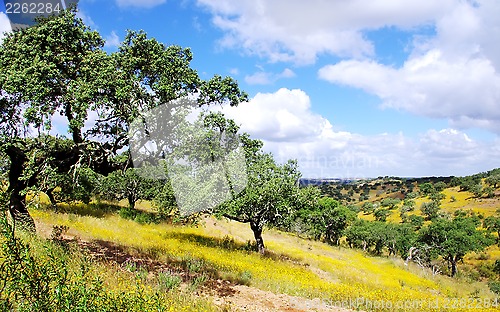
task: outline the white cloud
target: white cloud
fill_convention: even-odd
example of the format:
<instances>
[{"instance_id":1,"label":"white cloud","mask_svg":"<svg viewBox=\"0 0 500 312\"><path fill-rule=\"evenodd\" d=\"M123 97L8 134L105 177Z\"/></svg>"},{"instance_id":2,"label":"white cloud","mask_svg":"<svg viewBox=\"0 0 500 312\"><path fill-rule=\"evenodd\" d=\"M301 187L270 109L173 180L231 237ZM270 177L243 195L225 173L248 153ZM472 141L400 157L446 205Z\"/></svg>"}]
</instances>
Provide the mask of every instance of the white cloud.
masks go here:
<instances>
[{"instance_id":1,"label":"white cloud","mask_svg":"<svg viewBox=\"0 0 500 312\"><path fill-rule=\"evenodd\" d=\"M200 22L198 17L196 15L192 20L192 24L193 28L199 32L201 32L203 29L202 24Z\"/></svg>"},{"instance_id":2,"label":"white cloud","mask_svg":"<svg viewBox=\"0 0 500 312\"><path fill-rule=\"evenodd\" d=\"M248 103L244 103L237 107L224 107L223 112L230 117L242 123L242 131L248 132L257 136L257 137L271 141L290 142L294 142L307 139L309 137L321 135L325 128L331 126L328 121L319 115L312 113L310 110L311 103L307 94L301 90L290 90L283 88L274 93L259 93Z\"/></svg>"},{"instance_id":3,"label":"white cloud","mask_svg":"<svg viewBox=\"0 0 500 312\"><path fill-rule=\"evenodd\" d=\"M406 1L378 0L328 1L314 0L310 1L288 0L264 1L198 0L198 4L208 9L213 16L213 24L226 32L220 42L222 46L241 49L247 53L261 56L272 62L281 61L304 64L314 63L318 56L324 54L334 55L342 58L339 63L322 68L319 73L320 77L331 82L355 87L380 97L385 108L401 109L422 116L449 120L450 127L461 129L477 127L500 133L500 39L500 2L496 0L479 0L475 1L455 0L431 1L412 0ZM408 58L401 67L393 67L376 62L375 47L364 35L366 31L392 27L410 31L429 25L436 33L427 37L415 36ZM249 84L270 84L276 80L272 73L261 71L245 77Z\"/></svg>"},{"instance_id":4,"label":"white cloud","mask_svg":"<svg viewBox=\"0 0 500 312\"><path fill-rule=\"evenodd\" d=\"M85 13L85 11L81 9L78 9L77 13L76 11L76 16L81 19L84 23L86 25L92 28L97 30L98 28L96 24L89 15Z\"/></svg>"},{"instance_id":5,"label":"white cloud","mask_svg":"<svg viewBox=\"0 0 500 312\"><path fill-rule=\"evenodd\" d=\"M0 45L3 41L4 35L5 32L9 32L12 30L10 22L6 14L2 12L0 12Z\"/></svg>"},{"instance_id":6,"label":"white cloud","mask_svg":"<svg viewBox=\"0 0 500 312\"><path fill-rule=\"evenodd\" d=\"M249 75L245 76L245 82L249 84L254 85L258 84L263 85L271 84L276 81L283 78L292 78L296 76L294 72L291 69L287 68L280 73L276 74L268 72L262 70L251 75Z\"/></svg>"},{"instance_id":7,"label":"white cloud","mask_svg":"<svg viewBox=\"0 0 500 312\"><path fill-rule=\"evenodd\" d=\"M106 44L105 42L105 47L112 48L117 48L120 44L120 40L118 36L115 31L112 31L110 35L105 38Z\"/></svg>"},{"instance_id":8,"label":"white cloud","mask_svg":"<svg viewBox=\"0 0 500 312\"><path fill-rule=\"evenodd\" d=\"M491 17L500 15L500 2L487 0L480 1L476 7L467 2L462 2L449 12L436 21L437 36L416 42L413 52L400 68L380 64L374 61L364 60L345 60L333 65L326 66L319 70L319 77L333 83L348 85L376 95L383 100L383 107L407 110L411 113L428 117L449 119L451 126L459 128L478 127L500 133L500 45L497 40L491 39L500 37L500 20Z\"/></svg>"},{"instance_id":9,"label":"white cloud","mask_svg":"<svg viewBox=\"0 0 500 312\"><path fill-rule=\"evenodd\" d=\"M151 8L162 4L166 2L166 0L116 0L116 3L121 7L136 7Z\"/></svg>"},{"instance_id":10,"label":"white cloud","mask_svg":"<svg viewBox=\"0 0 500 312\"><path fill-rule=\"evenodd\" d=\"M303 90L291 90L282 88L273 93L259 93L247 103L243 103L236 107L224 107L221 111L241 125L241 130L250 133L252 137L262 139L265 143L265 149L275 155L276 159L283 162L289 159L298 159L301 172L306 177L373 177L389 175L400 176L459 175L470 174L498 167L498 159L500 155L500 141L488 142L474 141L465 133L455 129L430 130L415 139L407 137L403 133L364 135L342 131L336 131L327 119L311 111L311 102L309 97Z\"/></svg>"},{"instance_id":11,"label":"white cloud","mask_svg":"<svg viewBox=\"0 0 500 312\"><path fill-rule=\"evenodd\" d=\"M430 24L452 8L459 0L426 1L416 0L401 1L385 0L375 0L367 2L362 0L342 1L330 1L314 0L310 1L294 0L259 1L249 0L243 1L221 0L198 0L198 4L209 9L213 16L213 24L226 32L221 41L221 46L240 48L246 52L268 58L271 61L290 61L304 64L313 63L319 54L329 54L347 57L363 58L374 54L374 47L363 35L363 30L392 26L410 28L424 24Z\"/></svg>"},{"instance_id":12,"label":"white cloud","mask_svg":"<svg viewBox=\"0 0 500 312\"><path fill-rule=\"evenodd\" d=\"M291 69L287 68L283 70L283 72L278 75L281 78L292 78L296 76L296 75Z\"/></svg>"},{"instance_id":13,"label":"white cloud","mask_svg":"<svg viewBox=\"0 0 500 312\"><path fill-rule=\"evenodd\" d=\"M271 74L267 72L264 72L260 71L262 72L257 72L253 74L245 76L245 82L251 85L255 85L259 84L262 85L271 84L272 82Z\"/></svg>"},{"instance_id":14,"label":"white cloud","mask_svg":"<svg viewBox=\"0 0 500 312\"><path fill-rule=\"evenodd\" d=\"M231 68L230 70L229 68L229 73L234 76L239 75L239 69L237 68Z\"/></svg>"}]
</instances>

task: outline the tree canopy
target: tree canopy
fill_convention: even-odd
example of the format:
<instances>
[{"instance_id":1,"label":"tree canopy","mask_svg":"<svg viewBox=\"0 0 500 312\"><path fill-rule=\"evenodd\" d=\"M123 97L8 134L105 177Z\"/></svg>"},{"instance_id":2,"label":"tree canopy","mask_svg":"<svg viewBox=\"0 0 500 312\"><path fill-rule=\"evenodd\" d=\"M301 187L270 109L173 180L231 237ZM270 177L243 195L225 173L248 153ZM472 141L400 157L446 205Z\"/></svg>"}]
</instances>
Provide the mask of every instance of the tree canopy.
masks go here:
<instances>
[{"instance_id":1,"label":"tree canopy","mask_svg":"<svg viewBox=\"0 0 500 312\"><path fill-rule=\"evenodd\" d=\"M247 155L247 185L241 193L235 195L233 199L224 203L218 207L217 214L239 222L249 223L254 234L259 252L264 253L265 249L262 233L264 226L283 226L293 214L296 208L295 201L298 195L298 180L300 176L297 166L297 162L290 160L283 164L277 164L271 154L265 153L261 151L262 142L243 137L243 143L245 151Z\"/></svg>"},{"instance_id":2,"label":"tree canopy","mask_svg":"<svg viewBox=\"0 0 500 312\"><path fill-rule=\"evenodd\" d=\"M217 76L203 81L191 66L192 54L190 50L176 46L167 46L147 36L144 32L129 32L116 53L108 54L103 50L104 42L101 36L83 23L74 10L67 10L59 15L41 19L36 26L8 33L0 47L0 131L1 151L8 161L8 181L9 210L15 221L23 221L33 227L33 223L26 207L26 189L36 189L50 194L56 188L80 184L74 179L83 175L74 174L79 170L88 170L106 176L116 171L131 167L131 158L124 162L113 162L114 157L129 149L128 132L131 122L148 110L185 96L195 96L198 105L224 104L235 105L247 99L247 95L241 91L233 78ZM53 127L55 118L67 124L70 138L55 138L50 136L51 131L64 132Z\"/></svg>"},{"instance_id":3,"label":"tree canopy","mask_svg":"<svg viewBox=\"0 0 500 312\"><path fill-rule=\"evenodd\" d=\"M465 255L469 252L482 250L491 243L491 239L484 235L486 234L476 228L479 226L477 219L466 217L458 217L453 219L437 218L431 224L421 229L419 240L424 244L429 247L429 251L432 256L442 256L449 264L451 277L455 275L457 271L457 263L463 259Z\"/></svg>"}]
</instances>

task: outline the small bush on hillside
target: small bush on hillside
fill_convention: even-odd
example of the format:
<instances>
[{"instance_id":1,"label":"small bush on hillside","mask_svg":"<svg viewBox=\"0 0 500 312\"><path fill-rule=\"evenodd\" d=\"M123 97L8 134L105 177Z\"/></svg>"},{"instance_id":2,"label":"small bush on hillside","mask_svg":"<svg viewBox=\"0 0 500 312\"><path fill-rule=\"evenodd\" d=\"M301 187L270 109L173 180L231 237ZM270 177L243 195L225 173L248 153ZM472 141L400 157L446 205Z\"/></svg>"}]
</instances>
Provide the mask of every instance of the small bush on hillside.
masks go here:
<instances>
[{"instance_id":1,"label":"small bush on hillside","mask_svg":"<svg viewBox=\"0 0 500 312\"><path fill-rule=\"evenodd\" d=\"M125 219L132 220L141 224L145 224L158 223L159 219L154 213L150 213L134 209L127 207L119 209L119 216Z\"/></svg>"},{"instance_id":2,"label":"small bush on hillside","mask_svg":"<svg viewBox=\"0 0 500 312\"><path fill-rule=\"evenodd\" d=\"M492 292L498 295L500 295L500 281L490 281L488 284L489 287Z\"/></svg>"},{"instance_id":3,"label":"small bush on hillside","mask_svg":"<svg viewBox=\"0 0 500 312\"><path fill-rule=\"evenodd\" d=\"M496 274L500 275L500 259L499 259L497 260L496 260L493 266L493 270Z\"/></svg>"},{"instance_id":4,"label":"small bush on hillside","mask_svg":"<svg viewBox=\"0 0 500 312\"><path fill-rule=\"evenodd\" d=\"M4 216L0 218L0 311L17 311L21 312L42 311L93 311L97 312L106 311L158 311L179 310L183 307L193 310L215 310L208 304L201 301L187 301L183 299L176 299L161 289L155 290L136 282L130 281L129 289L117 291L106 286L93 269L90 261L85 259L80 253L63 248L50 240L43 240L35 236L21 238L7 222ZM62 227L57 227L54 232L54 237L60 238ZM200 285L204 282L201 278L195 281L196 285ZM178 282L173 281L169 284Z\"/></svg>"},{"instance_id":5,"label":"small bush on hillside","mask_svg":"<svg viewBox=\"0 0 500 312\"><path fill-rule=\"evenodd\" d=\"M161 272L159 273L158 274L158 279L160 287L168 291L175 289L181 284L182 280L180 276L170 274L169 272Z\"/></svg>"}]
</instances>

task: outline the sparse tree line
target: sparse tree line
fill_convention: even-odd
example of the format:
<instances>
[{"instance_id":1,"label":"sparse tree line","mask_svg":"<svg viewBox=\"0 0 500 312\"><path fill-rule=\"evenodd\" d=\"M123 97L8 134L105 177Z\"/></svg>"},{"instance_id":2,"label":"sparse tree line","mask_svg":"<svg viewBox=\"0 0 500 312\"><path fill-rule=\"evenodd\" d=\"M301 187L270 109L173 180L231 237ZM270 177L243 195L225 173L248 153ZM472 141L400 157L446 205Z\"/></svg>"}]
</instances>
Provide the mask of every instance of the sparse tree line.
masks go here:
<instances>
[{"instance_id":1,"label":"sparse tree line","mask_svg":"<svg viewBox=\"0 0 500 312\"><path fill-rule=\"evenodd\" d=\"M484 251L486 247L500 242L499 238L500 222L500 210L493 216L485 218L479 215L458 210L452 215L438 212L440 196L425 204L421 209L426 218L416 215L408 215L404 213L414 210L414 199L410 198L405 199L402 204L402 223L386 222L385 217L381 218L377 211L389 212L394 209L399 200L387 198L375 208L366 204L362 205L361 210L366 214L374 214L376 221L370 221L358 218L356 212L342 205L337 201L328 197L320 197L315 203L311 203L311 191L307 191L308 204L300 207L293 223L297 232L297 224L301 225L299 232L316 239L321 239L333 245L340 245L341 238L345 239L345 244L351 248L358 248L370 253L378 255L385 254L399 256L407 261L412 261L423 267L429 268L438 273L442 269L438 261L444 261L448 267L448 273L453 277L457 272L457 264L461 262L467 253ZM428 191L429 197L435 193Z\"/></svg>"}]
</instances>

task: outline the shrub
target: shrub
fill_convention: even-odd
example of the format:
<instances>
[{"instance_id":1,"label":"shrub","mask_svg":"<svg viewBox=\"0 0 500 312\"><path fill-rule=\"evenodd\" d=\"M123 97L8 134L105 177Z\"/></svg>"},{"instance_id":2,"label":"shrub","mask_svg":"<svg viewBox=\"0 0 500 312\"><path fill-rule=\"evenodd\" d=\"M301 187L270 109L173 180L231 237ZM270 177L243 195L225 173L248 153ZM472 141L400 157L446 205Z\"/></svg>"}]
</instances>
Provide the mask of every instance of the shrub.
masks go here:
<instances>
[{"instance_id":1,"label":"shrub","mask_svg":"<svg viewBox=\"0 0 500 312\"><path fill-rule=\"evenodd\" d=\"M427 220L431 220L437 217L440 209L439 205L435 202L434 201L430 202L426 202L422 203L420 209L424 215L425 215Z\"/></svg>"},{"instance_id":2,"label":"shrub","mask_svg":"<svg viewBox=\"0 0 500 312\"><path fill-rule=\"evenodd\" d=\"M0 220L0 291L0 311L64 311L84 311L89 312L96 311L175 311L180 309L209 311L213 310L209 304L200 300L172 299L178 297L160 290L156 290L140 284L140 279L131 280L125 283L126 289L117 291L106 286L88 261L79 252L67 250L50 240L43 240L35 236L17 237L12 227L7 222L4 216ZM174 277L169 280L163 279L163 286L173 288L181 282ZM206 281L206 277L200 277L191 283L197 287ZM54 237L60 237L58 231L64 228L56 228Z\"/></svg>"},{"instance_id":3,"label":"shrub","mask_svg":"<svg viewBox=\"0 0 500 312\"><path fill-rule=\"evenodd\" d=\"M119 211L119 216L125 219L134 220L137 215L138 211L134 209L132 209L128 207L124 208L121 208Z\"/></svg>"},{"instance_id":4,"label":"shrub","mask_svg":"<svg viewBox=\"0 0 500 312\"><path fill-rule=\"evenodd\" d=\"M141 224L143 224L158 223L159 219L160 218L157 218L155 214L142 211L127 207L125 208L121 208L119 211L120 218L121 217L125 219L132 220Z\"/></svg>"},{"instance_id":5,"label":"shrub","mask_svg":"<svg viewBox=\"0 0 500 312\"><path fill-rule=\"evenodd\" d=\"M158 274L158 279L160 287L168 291L175 289L181 284L182 280L180 276L170 274L169 272L161 272L159 273Z\"/></svg>"},{"instance_id":6,"label":"shrub","mask_svg":"<svg viewBox=\"0 0 500 312\"><path fill-rule=\"evenodd\" d=\"M492 292L498 295L500 295L500 282L498 281L490 281L488 284L489 287Z\"/></svg>"},{"instance_id":7,"label":"shrub","mask_svg":"<svg viewBox=\"0 0 500 312\"><path fill-rule=\"evenodd\" d=\"M499 275L500 275L500 259L497 259L494 264L493 267L493 271Z\"/></svg>"}]
</instances>

